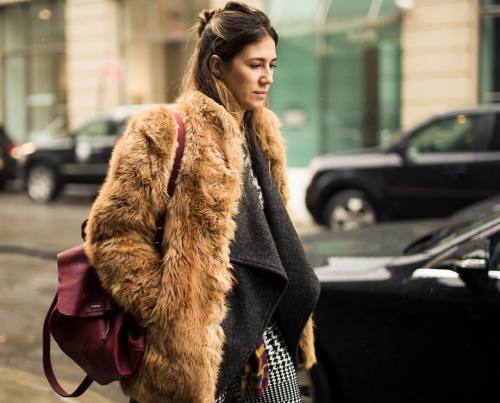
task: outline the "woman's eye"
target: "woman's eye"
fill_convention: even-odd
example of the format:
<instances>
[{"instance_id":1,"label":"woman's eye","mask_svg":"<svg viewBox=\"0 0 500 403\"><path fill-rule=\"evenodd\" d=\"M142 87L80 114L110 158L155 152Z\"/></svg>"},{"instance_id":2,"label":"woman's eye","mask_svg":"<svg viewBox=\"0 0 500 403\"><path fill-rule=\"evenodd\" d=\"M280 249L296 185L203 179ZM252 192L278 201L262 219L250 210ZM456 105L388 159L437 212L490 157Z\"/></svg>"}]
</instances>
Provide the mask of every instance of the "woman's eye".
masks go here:
<instances>
[{"instance_id":1,"label":"woman's eye","mask_svg":"<svg viewBox=\"0 0 500 403\"><path fill-rule=\"evenodd\" d=\"M249 66L253 69L254 69L258 68L262 65L258 64L253 64Z\"/></svg>"},{"instance_id":2,"label":"woman's eye","mask_svg":"<svg viewBox=\"0 0 500 403\"><path fill-rule=\"evenodd\" d=\"M272 69L274 69L278 67L276 64L271 64L270 67Z\"/></svg>"}]
</instances>

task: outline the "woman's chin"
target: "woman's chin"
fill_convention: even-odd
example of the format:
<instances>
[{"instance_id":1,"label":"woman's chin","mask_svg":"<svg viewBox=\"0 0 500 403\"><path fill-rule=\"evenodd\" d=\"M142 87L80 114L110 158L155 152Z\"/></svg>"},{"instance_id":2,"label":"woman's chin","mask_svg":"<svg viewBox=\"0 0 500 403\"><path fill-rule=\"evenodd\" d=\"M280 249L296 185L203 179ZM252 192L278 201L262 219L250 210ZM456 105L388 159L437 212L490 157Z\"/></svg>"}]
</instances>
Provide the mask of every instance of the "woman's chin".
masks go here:
<instances>
[{"instance_id":1,"label":"woman's chin","mask_svg":"<svg viewBox=\"0 0 500 403\"><path fill-rule=\"evenodd\" d=\"M261 109L265 107L266 105L266 104L265 100L261 101L260 101L248 103L246 110L253 111Z\"/></svg>"}]
</instances>

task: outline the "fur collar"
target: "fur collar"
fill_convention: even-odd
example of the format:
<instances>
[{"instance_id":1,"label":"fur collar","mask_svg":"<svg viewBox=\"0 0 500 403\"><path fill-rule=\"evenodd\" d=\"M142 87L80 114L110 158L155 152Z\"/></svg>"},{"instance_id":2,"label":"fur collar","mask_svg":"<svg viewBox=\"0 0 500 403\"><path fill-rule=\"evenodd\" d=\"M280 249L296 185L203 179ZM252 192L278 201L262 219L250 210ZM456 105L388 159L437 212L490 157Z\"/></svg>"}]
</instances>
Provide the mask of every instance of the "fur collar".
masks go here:
<instances>
[{"instance_id":1,"label":"fur collar","mask_svg":"<svg viewBox=\"0 0 500 403\"><path fill-rule=\"evenodd\" d=\"M277 116L269 108L263 108L254 112L255 130L258 141L262 151L267 158L270 170L283 200L287 204L289 198L286 171L287 164L285 143L280 131L281 124ZM190 117L197 116L197 121L206 120L210 122L215 130L216 130L225 138L237 136L241 137L242 135L239 124L234 117L224 107L202 93L198 91L194 91L184 96L181 102L181 107L185 114Z\"/></svg>"}]
</instances>

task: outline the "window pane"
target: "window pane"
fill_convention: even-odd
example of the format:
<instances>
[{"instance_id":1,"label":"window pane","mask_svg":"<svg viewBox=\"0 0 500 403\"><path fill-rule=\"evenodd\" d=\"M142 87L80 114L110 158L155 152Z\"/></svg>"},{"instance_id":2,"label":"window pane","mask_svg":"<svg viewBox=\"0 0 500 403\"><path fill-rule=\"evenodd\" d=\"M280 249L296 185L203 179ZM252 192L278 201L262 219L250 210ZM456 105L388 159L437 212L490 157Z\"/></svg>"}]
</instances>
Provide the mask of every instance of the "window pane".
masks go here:
<instances>
[{"instance_id":1,"label":"window pane","mask_svg":"<svg viewBox=\"0 0 500 403\"><path fill-rule=\"evenodd\" d=\"M64 57L60 54L44 53L46 54L35 54L28 60L31 60L29 73L30 81L30 86L27 101L30 113L30 131L38 131L43 129L55 119L59 119L65 116L65 106Z\"/></svg>"},{"instance_id":2,"label":"window pane","mask_svg":"<svg viewBox=\"0 0 500 403\"><path fill-rule=\"evenodd\" d=\"M500 0L481 0L482 5L500 5Z\"/></svg>"},{"instance_id":3,"label":"window pane","mask_svg":"<svg viewBox=\"0 0 500 403\"><path fill-rule=\"evenodd\" d=\"M4 89L5 99L9 101L5 103L5 122L7 131L15 141L19 142L27 140L26 87L25 83L26 67L25 58L17 56L11 56L5 59L4 82Z\"/></svg>"},{"instance_id":4,"label":"window pane","mask_svg":"<svg viewBox=\"0 0 500 403\"><path fill-rule=\"evenodd\" d=\"M474 150L474 143L479 123L481 119L480 117L461 115L456 117L441 120L423 129L411 139L409 150L410 155L425 153L454 152L465 152Z\"/></svg>"},{"instance_id":5,"label":"window pane","mask_svg":"<svg viewBox=\"0 0 500 403\"><path fill-rule=\"evenodd\" d=\"M29 26L26 22L26 17L25 8L24 5L12 6L5 9L4 19L5 27L5 50L13 50L24 49L26 46L26 34L29 30L25 29Z\"/></svg>"},{"instance_id":6,"label":"window pane","mask_svg":"<svg viewBox=\"0 0 500 403\"><path fill-rule=\"evenodd\" d=\"M63 2L59 1L37 1L31 5L29 14L30 22L31 37L30 42L34 45L42 45L61 43L64 41L64 25Z\"/></svg>"}]
</instances>

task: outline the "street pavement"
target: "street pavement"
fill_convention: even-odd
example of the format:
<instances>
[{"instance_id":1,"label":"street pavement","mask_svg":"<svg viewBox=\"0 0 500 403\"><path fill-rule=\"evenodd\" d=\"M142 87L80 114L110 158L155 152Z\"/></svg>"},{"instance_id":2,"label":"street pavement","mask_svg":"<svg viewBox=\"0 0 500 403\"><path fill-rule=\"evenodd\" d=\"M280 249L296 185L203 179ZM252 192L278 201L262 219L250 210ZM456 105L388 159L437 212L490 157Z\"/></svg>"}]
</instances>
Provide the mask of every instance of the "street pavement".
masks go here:
<instances>
[{"instance_id":1,"label":"street pavement","mask_svg":"<svg viewBox=\"0 0 500 403\"><path fill-rule=\"evenodd\" d=\"M57 280L55 257L57 252L80 243L80 224L87 215L91 204L91 199L87 196L68 196L52 204L44 206L35 205L22 193L0 191L0 403L48 403L66 401L97 403L124 403L128 402L121 392L117 383L105 386L95 384L81 397L73 399L63 399L54 393L45 379L42 366L42 327L44 318L56 290ZM61 352L53 341L52 346L52 358L56 375L67 390L75 387L84 377L83 371Z\"/></svg>"},{"instance_id":2,"label":"street pavement","mask_svg":"<svg viewBox=\"0 0 500 403\"><path fill-rule=\"evenodd\" d=\"M94 384L81 398L69 399L60 398L53 392L44 377L42 365L42 327L44 318L56 290L57 278L55 259L57 252L80 243L80 224L87 217L93 197L87 193L69 192L56 202L46 205L37 205L31 202L24 193L14 188L0 193L0 403L47 403L65 401L103 403L124 403L128 402L121 392L118 383L104 386ZM52 357L55 373L67 389L74 387L83 379L84 372L61 352L53 341L52 346ZM312 223L303 206L303 188L295 185L292 190L290 207L298 232L309 234L319 230ZM305 179L304 175L294 182Z\"/></svg>"}]
</instances>

